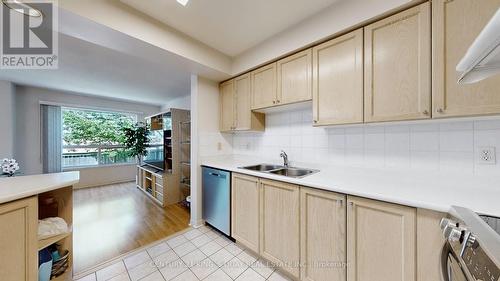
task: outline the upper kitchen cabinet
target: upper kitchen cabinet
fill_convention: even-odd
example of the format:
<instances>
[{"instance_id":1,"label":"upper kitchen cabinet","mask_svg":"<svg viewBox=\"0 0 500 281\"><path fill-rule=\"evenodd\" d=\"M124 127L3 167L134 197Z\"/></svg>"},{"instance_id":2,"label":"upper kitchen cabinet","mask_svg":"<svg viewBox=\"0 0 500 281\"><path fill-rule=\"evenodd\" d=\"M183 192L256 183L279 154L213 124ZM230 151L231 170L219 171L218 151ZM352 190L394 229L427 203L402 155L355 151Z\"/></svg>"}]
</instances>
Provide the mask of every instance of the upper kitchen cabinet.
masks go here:
<instances>
[{"instance_id":1,"label":"upper kitchen cabinet","mask_svg":"<svg viewBox=\"0 0 500 281\"><path fill-rule=\"evenodd\" d=\"M220 130L224 132L239 131L263 131L265 127L265 117L263 113L252 112L250 107L251 99L251 83L249 74L245 74L228 81L221 84L220 89L221 113Z\"/></svg>"},{"instance_id":2,"label":"upper kitchen cabinet","mask_svg":"<svg viewBox=\"0 0 500 281\"><path fill-rule=\"evenodd\" d=\"M363 31L360 29L334 39L313 48L313 107L314 125L328 125L358 123L363 122Z\"/></svg>"},{"instance_id":3,"label":"upper kitchen cabinet","mask_svg":"<svg viewBox=\"0 0 500 281\"><path fill-rule=\"evenodd\" d=\"M277 62L277 77L278 81L277 104L288 104L312 100L312 61L311 63L312 52L311 48L285 58Z\"/></svg>"},{"instance_id":4,"label":"upper kitchen cabinet","mask_svg":"<svg viewBox=\"0 0 500 281\"><path fill-rule=\"evenodd\" d=\"M369 25L364 28L365 64L364 72L365 76L364 108L365 112L364 117L366 122L389 121L424 119L431 117L431 18L430 3L427 2Z\"/></svg>"},{"instance_id":5,"label":"upper kitchen cabinet","mask_svg":"<svg viewBox=\"0 0 500 281\"><path fill-rule=\"evenodd\" d=\"M235 127L235 110L234 95L235 97L234 88L234 80L230 80L220 84L220 98L219 96L220 102L220 131L232 131Z\"/></svg>"},{"instance_id":6,"label":"upper kitchen cabinet","mask_svg":"<svg viewBox=\"0 0 500 281\"><path fill-rule=\"evenodd\" d=\"M475 39L500 6L500 0L434 0L433 5L433 55L433 118L494 114L500 113L500 96L498 92L500 88L500 78L496 76L473 84L461 85L457 83L460 75L455 68Z\"/></svg>"},{"instance_id":7,"label":"upper kitchen cabinet","mask_svg":"<svg viewBox=\"0 0 500 281\"><path fill-rule=\"evenodd\" d=\"M252 97L251 109L260 109L270 107L278 104L279 102L277 95L277 78L276 63L272 63L251 72Z\"/></svg>"},{"instance_id":8,"label":"upper kitchen cabinet","mask_svg":"<svg viewBox=\"0 0 500 281\"><path fill-rule=\"evenodd\" d=\"M416 238L416 209L409 207L372 200L348 196L347 217L347 260L348 264L347 271L347 281L370 281L374 280L395 281L416 281L416 263L417 259Z\"/></svg>"}]
</instances>

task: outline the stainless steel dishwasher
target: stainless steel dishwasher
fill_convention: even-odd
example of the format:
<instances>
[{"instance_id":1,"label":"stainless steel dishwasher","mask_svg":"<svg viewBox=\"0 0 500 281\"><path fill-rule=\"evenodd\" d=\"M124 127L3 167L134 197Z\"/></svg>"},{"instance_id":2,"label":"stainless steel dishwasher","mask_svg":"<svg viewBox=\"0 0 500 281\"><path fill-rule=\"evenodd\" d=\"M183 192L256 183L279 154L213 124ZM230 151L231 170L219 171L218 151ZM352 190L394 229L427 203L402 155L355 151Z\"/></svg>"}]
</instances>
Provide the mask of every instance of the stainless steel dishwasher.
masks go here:
<instances>
[{"instance_id":1,"label":"stainless steel dishwasher","mask_svg":"<svg viewBox=\"0 0 500 281\"><path fill-rule=\"evenodd\" d=\"M227 171L206 167L202 167L202 172L203 215L205 222L228 236L231 236L230 225L230 214L231 178L231 173Z\"/></svg>"}]
</instances>

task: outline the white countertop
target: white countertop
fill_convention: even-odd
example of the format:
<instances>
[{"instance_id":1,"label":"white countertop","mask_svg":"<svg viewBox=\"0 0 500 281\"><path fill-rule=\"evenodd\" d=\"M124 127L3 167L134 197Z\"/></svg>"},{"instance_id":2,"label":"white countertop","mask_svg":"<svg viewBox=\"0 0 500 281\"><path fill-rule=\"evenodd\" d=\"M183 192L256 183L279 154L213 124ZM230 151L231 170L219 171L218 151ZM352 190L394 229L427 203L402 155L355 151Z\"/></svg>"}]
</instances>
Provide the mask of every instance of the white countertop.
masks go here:
<instances>
[{"instance_id":1,"label":"white countertop","mask_svg":"<svg viewBox=\"0 0 500 281\"><path fill-rule=\"evenodd\" d=\"M79 182L79 171L73 171L71 172L67 172L47 174L20 176L5 178L0 178L0 204L11 201L17 200L64 187L71 186Z\"/></svg>"},{"instance_id":2,"label":"white countertop","mask_svg":"<svg viewBox=\"0 0 500 281\"><path fill-rule=\"evenodd\" d=\"M246 156L221 156L202 159L202 165L244 174L305 186L394 203L443 212L448 212L453 205L465 207L478 213L500 217L500 177L489 177L469 176L458 174L449 174L429 172L398 171L394 170L359 168L340 166L320 166L311 164L291 165L306 168L320 169L318 173L298 179L237 168L243 166L271 162Z\"/></svg>"}]
</instances>

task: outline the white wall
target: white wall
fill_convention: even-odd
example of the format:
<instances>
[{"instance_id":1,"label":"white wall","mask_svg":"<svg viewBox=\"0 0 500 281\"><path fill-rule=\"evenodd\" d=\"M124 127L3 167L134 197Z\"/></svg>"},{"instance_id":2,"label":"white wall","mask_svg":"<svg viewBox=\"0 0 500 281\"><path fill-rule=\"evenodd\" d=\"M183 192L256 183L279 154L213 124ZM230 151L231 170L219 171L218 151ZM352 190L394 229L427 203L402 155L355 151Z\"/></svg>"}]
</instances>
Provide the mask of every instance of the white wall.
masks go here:
<instances>
[{"instance_id":1,"label":"white wall","mask_svg":"<svg viewBox=\"0 0 500 281\"><path fill-rule=\"evenodd\" d=\"M164 111L169 110L167 109L173 108L189 110L191 109L191 95L186 95L184 96L183 96L173 99L166 104L162 105L161 110Z\"/></svg>"},{"instance_id":2,"label":"white wall","mask_svg":"<svg viewBox=\"0 0 500 281\"><path fill-rule=\"evenodd\" d=\"M191 198L192 202L191 207L191 226L199 226L202 222L202 200L201 177L201 165L203 157L221 155L228 155L232 153L232 149L231 144L232 136L219 133L219 94L218 83L204 78L193 75L191 81L191 105L192 109L191 116L191 164Z\"/></svg>"},{"instance_id":3,"label":"white wall","mask_svg":"<svg viewBox=\"0 0 500 281\"><path fill-rule=\"evenodd\" d=\"M312 109L298 111L266 114L266 130L262 133L253 133L235 134L233 138L233 154L240 154L258 156L280 162L279 156L280 150L284 149L288 154L291 161L311 163L345 165L349 166L394 169L406 169L451 172L458 172L463 174L492 175L500 175L500 161L494 165L481 165L476 163L479 147L488 146L496 147L496 158L500 160L500 117L494 119L481 121L461 120L430 121L411 123L388 123L327 128L312 128Z\"/></svg>"},{"instance_id":4,"label":"white wall","mask_svg":"<svg viewBox=\"0 0 500 281\"><path fill-rule=\"evenodd\" d=\"M22 171L26 174L33 174L42 173L40 134L40 102L51 102L61 104L104 109L121 111L140 112L138 118L141 119L160 110L160 106L149 105L133 103L63 92L47 89L23 86L15 86L16 105L15 109L16 119L15 144L15 157L20 163ZM97 168L86 168L82 169L82 185L91 186L106 184L121 181L133 180L135 176L135 169L133 172L133 177L128 175L131 170L130 165L117 166L104 170Z\"/></svg>"},{"instance_id":5,"label":"white wall","mask_svg":"<svg viewBox=\"0 0 500 281\"><path fill-rule=\"evenodd\" d=\"M347 1L339 1L318 14L297 24L257 45L234 58L233 57L232 73L233 75L241 73L249 69L290 53L336 34L389 11L411 2L411 0L351 0Z\"/></svg>"},{"instance_id":6,"label":"white wall","mask_svg":"<svg viewBox=\"0 0 500 281\"><path fill-rule=\"evenodd\" d=\"M0 159L5 158L12 158L14 154L14 139L15 121L15 117L14 108L15 104L14 87L11 82L4 81L0 81Z\"/></svg>"}]
</instances>

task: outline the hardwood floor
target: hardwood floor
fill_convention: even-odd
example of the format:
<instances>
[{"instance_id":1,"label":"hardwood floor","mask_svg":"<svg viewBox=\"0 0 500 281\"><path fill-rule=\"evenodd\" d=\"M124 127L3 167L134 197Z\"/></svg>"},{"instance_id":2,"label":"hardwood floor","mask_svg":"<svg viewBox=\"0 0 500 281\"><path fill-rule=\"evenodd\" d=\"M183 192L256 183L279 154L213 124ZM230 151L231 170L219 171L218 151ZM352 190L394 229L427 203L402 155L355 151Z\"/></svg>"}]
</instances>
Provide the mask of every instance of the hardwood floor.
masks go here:
<instances>
[{"instance_id":1,"label":"hardwood floor","mask_svg":"<svg viewBox=\"0 0 500 281\"><path fill-rule=\"evenodd\" d=\"M188 227L190 214L187 209L177 204L162 208L154 203L135 187L135 181L130 183L118 184L92 188L74 190L73 236L74 258L74 271L77 273L140 247L161 239Z\"/></svg>"}]
</instances>

